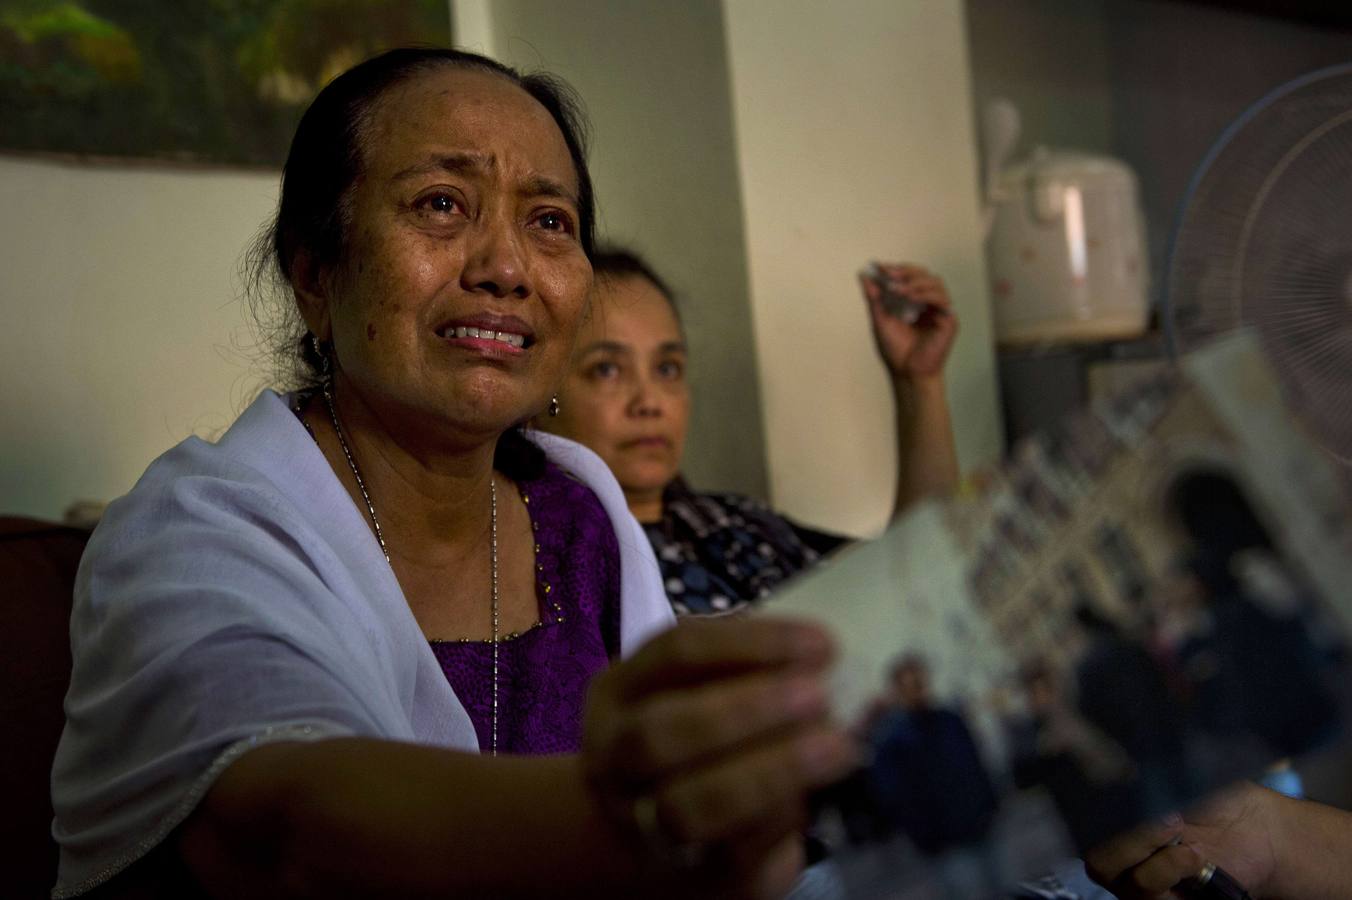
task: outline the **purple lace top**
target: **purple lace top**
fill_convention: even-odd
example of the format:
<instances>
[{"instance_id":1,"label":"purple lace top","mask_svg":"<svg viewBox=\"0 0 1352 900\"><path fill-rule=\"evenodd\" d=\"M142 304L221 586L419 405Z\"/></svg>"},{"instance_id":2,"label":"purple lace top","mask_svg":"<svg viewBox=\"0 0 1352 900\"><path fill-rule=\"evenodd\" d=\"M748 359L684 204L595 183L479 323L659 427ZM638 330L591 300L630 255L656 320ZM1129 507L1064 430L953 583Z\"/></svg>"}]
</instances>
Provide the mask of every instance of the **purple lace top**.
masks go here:
<instances>
[{"instance_id":1,"label":"purple lace top","mask_svg":"<svg viewBox=\"0 0 1352 900\"><path fill-rule=\"evenodd\" d=\"M575 752L580 746L583 705L589 680L619 654L620 565L617 540L609 518L593 492L551 463L539 479L518 482L536 537L536 593L539 606L539 625L499 642L499 693L498 753L535 754ZM493 658L491 641L464 642L432 642L432 649L457 697L465 707L475 727L482 751L491 748Z\"/></svg>"}]
</instances>

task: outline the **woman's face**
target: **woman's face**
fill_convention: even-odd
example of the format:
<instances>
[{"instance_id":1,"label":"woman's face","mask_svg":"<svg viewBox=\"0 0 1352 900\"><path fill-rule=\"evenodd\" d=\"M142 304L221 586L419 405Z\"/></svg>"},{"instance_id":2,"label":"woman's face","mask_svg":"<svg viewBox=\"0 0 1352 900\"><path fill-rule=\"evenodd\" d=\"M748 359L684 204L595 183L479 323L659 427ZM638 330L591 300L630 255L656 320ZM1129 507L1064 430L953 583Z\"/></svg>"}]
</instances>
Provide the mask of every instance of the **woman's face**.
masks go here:
<instances>
[{"instance_id":1,"label":"woman's face","mask_svg":"<svg viewBox=\"0 0 1352 900\"><path fill-rule=\"evenodd\" d=\"M605 460L630 499L658 496L679 470L688 425L690 398L685 376L686 345L671 303L652 282L640 276L598 277L594 293L592 313L583 324L571 366L560 392L561 412L545 426L588 446Z\"/></svg>"},{"instance_id":2,"label":"woman's face","mask_svg":"<svg viewBox=\"0 0 1352 900\"><path fill-rule=\"evenodd\" d=\"M568 363L591 285L592 269L578 238L577 175L562 134L547 110L507 78L479 70L446 68L414 78L389 90L376 105L363 133L364 171L352 188L345 251L336 271L319 273L312 290L299 292L308 326L323 340L332 340L341 390L351 389L388 430L423 440L483 440L542 410Z\"/></svg>"}]
</instances>

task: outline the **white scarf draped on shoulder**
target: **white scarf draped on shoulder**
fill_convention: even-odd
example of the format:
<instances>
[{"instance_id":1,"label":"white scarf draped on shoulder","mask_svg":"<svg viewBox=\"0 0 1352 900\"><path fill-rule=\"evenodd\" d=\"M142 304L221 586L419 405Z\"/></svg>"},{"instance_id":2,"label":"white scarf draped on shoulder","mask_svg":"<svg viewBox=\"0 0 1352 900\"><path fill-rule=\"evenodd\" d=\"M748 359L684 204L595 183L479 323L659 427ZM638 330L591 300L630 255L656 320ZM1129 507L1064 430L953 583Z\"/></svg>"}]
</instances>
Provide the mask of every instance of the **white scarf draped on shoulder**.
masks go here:
<instances>
[{"instance_id":1,"label":"white scarf draped on shoulder","mask_svg":"<svg viewBox=\"0 0 1352 900\"><path fill-rule=\"evenodd\" d=\"M104 882L162 841L191 811L223 769L246 750L268 741L367 736L477 751L476 733L411 614L392 572L362 515L285 399L267 390L215 444L189 438L156 461L127 496L110 505L80 564L71 623L74 668L65 706L67 719L53 770L54 835L62 848L56 897L77 895ZM613 523L621 553L621 646L626 655L673 620L650 546L607 466L590 449L550 435L531 433L550 459L594 490Z\"/></svg>"}]
</instances>

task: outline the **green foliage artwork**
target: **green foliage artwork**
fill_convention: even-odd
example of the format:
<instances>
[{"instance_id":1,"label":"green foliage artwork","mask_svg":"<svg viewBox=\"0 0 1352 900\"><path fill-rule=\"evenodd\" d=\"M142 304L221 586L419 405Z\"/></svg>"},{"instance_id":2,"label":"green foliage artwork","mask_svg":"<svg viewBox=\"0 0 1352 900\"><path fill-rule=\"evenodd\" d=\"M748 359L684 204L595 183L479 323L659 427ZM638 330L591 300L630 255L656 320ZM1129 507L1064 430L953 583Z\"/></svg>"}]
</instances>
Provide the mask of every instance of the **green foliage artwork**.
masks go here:
<instances>
[{"instance_id":1,"label":"green foliage artwork","mask_svg":"<svg viewBox=\"0 0 1352 900\"><path fill-rule=\"evenodd\" d=\"M0 0L0 152L72 154L93 157L131 157L194 162L276 166L284 160L290 137L303 108L329 79L367 56L396 45L450 43L448 0Z\"/></svg>"}]
</instances>

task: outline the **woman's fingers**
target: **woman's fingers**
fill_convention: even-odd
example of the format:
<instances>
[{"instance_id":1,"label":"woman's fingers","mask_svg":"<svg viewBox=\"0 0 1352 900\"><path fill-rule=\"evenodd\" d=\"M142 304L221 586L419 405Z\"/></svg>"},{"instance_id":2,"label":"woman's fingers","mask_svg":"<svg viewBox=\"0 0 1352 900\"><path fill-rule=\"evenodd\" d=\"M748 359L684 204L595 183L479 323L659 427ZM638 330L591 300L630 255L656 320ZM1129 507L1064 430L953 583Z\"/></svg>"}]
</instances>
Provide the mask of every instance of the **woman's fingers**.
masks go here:
<instances>
[{"instance_id":1,"label":"woman's fingers","mask_svg":"<svg viewBox=\"0 0 1352 900\"><path fill-rule=\"evenodd\" d=\"M910 300L940 312L950 313L952 304L943 279L920 266L905 264L877 264L878 269L890 289ZM881 288L870 280L861 278L866 296L874 310L875 315L881 311Z\"/></svg>"},{"instance_id":2,"label":"woman's fingers","mask_svg":"<svg viewBox=\"0 0 1352 900\"><path fill-rule=\"evenodd\" d=\"M758 670L795 667L810 671L821 670L834 655L834 644L824 628L810 622L779 617L711 620L688 620L652 640L631 659L612 668L597 679L596 690L613 702L629 702L656 692L686 688Z\"/></svg>"},{"instance_id":3,"label":"woman's fingers","mask_svg":"<svg viewBox=\"0 0 1352 900\"><path fill-rule=\"evenodd\" d=\"M783 739L819 722L827 713L828 699L820 674L832 654L832 642L821 628L792 620L767 618L686 623L655 639L634 657L598 677L593 686L584 727L583 752L588 775L602 791L623 806L627 798L650 791L692 769L722 763Z\"/></svg>"},{"instance_id":4,"label":"woman's fingers","mask_svg":"<svg viewBox=\"0 0 1352 900\"><path fill-rule=\"evenodd\" d=\"M805 825L804 797L806 793L839 780L858 762L854 742L838 729L822 724L793 734L669 780L656 788L657 820L664 832L677 844L712 844L750 834L775 837L795 832Z\"/></svg>"},{"instance_id":5,"label":"woman's fingers","mask_svg":"<svg viewBox=\"0 0 1352 900\"><path fill-rule=\"evenodd\" d=\"M853 740L825 723L829 702L821 673L833 655L833 644L823 628L795 620L764 618L685 623L654 639L633 657L598 677L589 699L582 754L585 771L608 815L653 852L653 859L691 877L713 877L718 888L710 896L743 895L747 887L781 888L790 884L799 856L773 852L804 825L808 792L841 777L855 761Z\"/></svg>"},{"instance_id":6,"label":"woman's fingers","mask_svg":"<svg viewBox=\"0 0 1352 900\"><path fill-rule=\"evenodd\" d=\"M789 894L802 872L805 864L804 842L800 833L796 832L709 847L697 866L678 872L664 885L669 893L660 891L660 896L675 898L698 897L710 900L780 900ZM654 883L650 888L659 889Z\"/></svg>"},{"instance_id":7,"label":"woman's fingers","mask_svg":"<svg viewBox=\"0 0 1352 900\"><path fill-rule=\"evenodd\" d=\"M1197 875L1205 862L1195 848L1179 842L1183 823L1180 817L1172 817L1163 821L1143 825L1094 848L1085 854L1086 870L1092 879L1108 888L1122 900L1142 900L1146 898L1171 897L1170 890L1183 879Z\"/></svg>"},{"instance_id":8,"label":"woman's fingers","mask_svg":"<svg viewBox=\"0 0 1352 900\"><path fill-rule=\"evenodd\" d=\"M755 872L740 895L748 900L770 900L784 897L791 889L804 867L805 857L803 842L799 834L795 833L786 836L755 860Z\"/></svg>"},{"instance_id":9,"label":"woman's fingers","mask_svg":"<svg viewBox=\"0 0 1352 900\"><path fill-rule=\"evenodd\" d=\"M942 284L920 284L906 289L906 296L911 300L947 311L951 308L951 301Z\"/></svg>"},{"instance_id":10,"label":"woman's fingers","mask_svg":"<svg viewBox=\"0 0 1352 900\"><path fill-rule=\"evenodd\" d=\"M621 722L617 722L610 739L609 768L625 782L642 785L680 769L694 766L770 734L821 719L828 712L828 694L819 677L806 673L787 673L782 670L742 676L708 685L655 695Z\"/></svg>"},{"instance_id":11,"label":"woman's fingers","mask_svg":"<svg viewBox=\"0 0 1352 900\"><path fill-rule=\"evenodd\" d=\"M1144 861L1120 874L1118 878L1108 884L1108 889L1124 900L1172 900L1176 895L1170 890L1187 878L1197 876L1202 869L1203 861L1199 853L1190 846L1179 844L1159 849Z\"/></svg>"},{"instance_id":12,"label":"woman's fingers","mask_svg":"<svg viewBox=\"0 0 1352 900\"><path fill-rule=\"evenodd\" d=\"M1160 848L1178 839L1182 831L1183 823L1180 817L1174 816L1158 821L1143 824L1090 849L1084 856L1087 871L1092 878L1102 884L1110 882L1122 872L1139 863Z\"/></svg>"}]
</instances>

